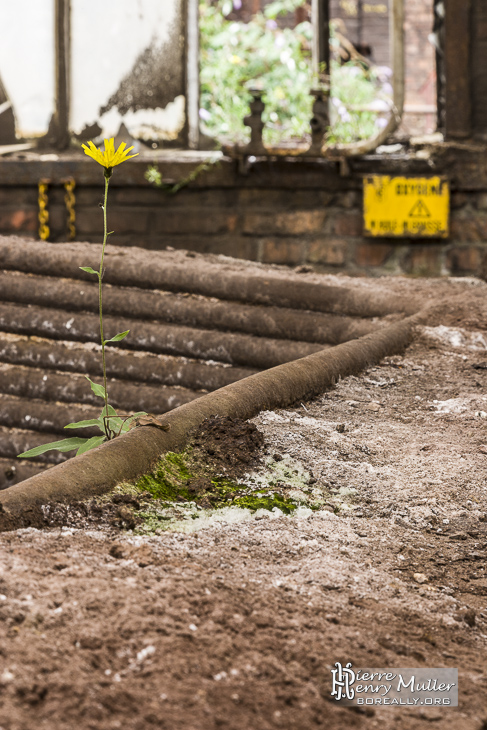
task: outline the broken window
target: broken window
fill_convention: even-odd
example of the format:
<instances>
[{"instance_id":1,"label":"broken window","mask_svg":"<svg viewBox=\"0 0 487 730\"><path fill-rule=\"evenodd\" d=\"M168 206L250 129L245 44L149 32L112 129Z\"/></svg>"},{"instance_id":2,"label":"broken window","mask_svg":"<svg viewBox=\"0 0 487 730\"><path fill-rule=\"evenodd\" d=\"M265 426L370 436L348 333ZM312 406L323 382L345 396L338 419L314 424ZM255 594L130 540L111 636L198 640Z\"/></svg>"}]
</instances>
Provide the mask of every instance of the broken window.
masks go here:
<instances>
[{"instance_id":1,"label":"broken window","mask_svg":"<svg viewBox=\"0 0 487 730\"><path fill-rule=\"evenodd\" d=\"M18 0L14 3L2 0L3 35L0 47L0 145L37 137L44 146L67 147L73 135L80 139L115 136L124 124L129 136L154 146L198 147L199 130L212 139L242 142L249 137L243 119L248 113L253 87L263 92L266 144L295 146L307 138L317 88L323 88L323 69L319 63L328 55L328 34L331 27L330 143L339 145L390 133L402 111L403 77L402 18L403 0L274 0L201 0L199 17L198 0L38 0ZM428 45L428 32L434 44L432 0L415 0L406 4L406 114L402 128L409 133L433 131L435 120L435 75L433 45ZM198 79L198 21L201 25L201 75ZM320 40L319 24L326 22L326 32ZM425 123L418 130L418 119Z\"/></svg>"},{"instance_id":2,"label":"broken window","mask_svg":"<svg viewBox=\"0 0 487 730\"><path fill-rule=\"evenodd\" d=\"M115 135L123 122L131 136L157 145L162 142L184 145L187 134L185 74L185 0L136 0L53 0L17 0L13 3L2 0L3 33L0 48L0 111L7 102L15 119L15 138L46 138L46 142L69 142L70 133L82 138Z\"/></svg>"},{"instance_id":3,"label":"broken window","mask_svg":"<svg viewBox=\"0 0 487 730\"><path fill-rule=\"evenodd\" d=\"M36 137L46 134L55 104L55 53L54 30L54 0L17 0L13 3L6 0L1 0L2 38L0 45L0 144L11 144L22 138Z\"/></svg>"}]
</instances>

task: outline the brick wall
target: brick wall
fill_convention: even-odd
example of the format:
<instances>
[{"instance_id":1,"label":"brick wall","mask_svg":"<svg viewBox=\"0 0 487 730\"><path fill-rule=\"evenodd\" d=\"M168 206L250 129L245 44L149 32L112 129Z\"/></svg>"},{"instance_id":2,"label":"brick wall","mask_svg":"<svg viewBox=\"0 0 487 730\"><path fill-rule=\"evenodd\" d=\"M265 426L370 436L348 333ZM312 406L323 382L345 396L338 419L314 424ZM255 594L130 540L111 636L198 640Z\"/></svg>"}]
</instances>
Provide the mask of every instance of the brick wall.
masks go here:
<instances>
[{"instance_id":1,"label":"brick wall","mask_svg":"<svg viewBox=\"0 0 487 730\"><path fill-rule=\"evenodd\" d=\"M154 188L145 181L144 173L152 160L136 159L116 170L111 182L108 225L115 233L110 240L113 244L159 249L167 247L228 255L262 262L297 266L306 265L320 271L344 271L355 274L464 275L481 273L487 248L487 162L481 164L479 152L453 151L445 146L436 160L370 156L351 160L349 176L341 176L339 164L328 161L316 162L292 159L257 161L242 175L235 160L224 159L218 168L197 178L195 182L173 195ZM87 159L68 157L48 167L39 160L22 161L8 158L0 159L0 233L37 238L38 215L37 182L41 177L50 177L49 200L51 240L61 242L67 239L67 219L62 181L72 174L76 180L76 218L77 240L101 241L103 180L100 168ZM405 175L449 174L452 189L451 234L449 239L373 239L362 236L362 177L373 173ZM201 159L175 159L165 162L163 156L156 159L167 180L183 179Z\"/></svg>"}]
</instances>

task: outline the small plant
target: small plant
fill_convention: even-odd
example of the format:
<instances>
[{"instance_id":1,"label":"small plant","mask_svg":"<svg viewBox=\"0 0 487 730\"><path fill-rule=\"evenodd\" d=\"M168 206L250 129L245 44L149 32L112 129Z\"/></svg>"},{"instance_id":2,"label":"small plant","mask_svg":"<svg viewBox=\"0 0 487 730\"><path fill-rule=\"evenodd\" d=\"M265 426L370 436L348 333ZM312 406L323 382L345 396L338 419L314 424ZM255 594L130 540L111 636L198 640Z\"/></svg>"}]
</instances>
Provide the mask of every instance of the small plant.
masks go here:
<instances>
[{"instance_id":1,"label":"small plant","mask_svg":"<svg viewBox=\"0 0 487 730\"><path fill-rule=\"evenodd\" d=\"M162 176L157 166L149 166L144 175L146 180L169 195L173 195L177 193L182 189L188 186L202 174L221 164L220 154L218 152L199 165L184 178L175 183L164 183Z\"/></svg>"},{"instance_id":2,"label":"small plant","mask_svg":"<svg viewBox=\"0 0 487 730\"><path fill-rule=\"evenodd\" d=\"M102 360L103 385L99 385L86 376L94 394L104 400L104 406L98 418L67 424L64 428L71 429L77 429L93 427L98 427L101 432L101 436L94 436L90 438L73 437L41 445L20 454L18 458L32 458L51 450L66 452L76 450L78 455L98 446L106 440L110 440L130 429L133 420L141 416L148 415L143 411L130 416L119 415L109 403L108 399L106 365L106 347L109 343L121 341L129 334L129 330L119 333L106 340L104 336L102 302L102 293L103 265L106 246L108 237L113 231L107 232L107 205L109 181L112 175L113 168L138 154L128 155L133 147L126 149L126 144L122 142L115 152L114 139L104 140L104 152L97 148L91 140L87 145L82 145L84 152L104 168L105 190L103 209L104 225L104 234L99 269L95 270L91 267L80 267L83 271L98 277L98 290L100 337Z\"/></svg>"}]
</instances>

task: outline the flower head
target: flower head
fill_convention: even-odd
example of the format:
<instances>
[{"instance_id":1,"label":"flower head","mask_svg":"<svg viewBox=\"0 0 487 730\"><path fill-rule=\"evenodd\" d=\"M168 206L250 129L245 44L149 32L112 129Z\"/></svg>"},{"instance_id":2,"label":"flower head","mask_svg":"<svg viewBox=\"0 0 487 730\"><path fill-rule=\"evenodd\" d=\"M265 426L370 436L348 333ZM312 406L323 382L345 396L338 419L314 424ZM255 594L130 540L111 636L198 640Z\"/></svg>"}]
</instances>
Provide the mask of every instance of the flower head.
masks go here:
<instances>
[{"instance_id":1,"label":"flower head","mask_svg":"<svg viewBox=\"0 0 487 730\"><path fill-rule=\"evenodd\" d=\"M135 147L126 148L126 143L121 143L116 151L114 145L114 138L104 139L104 152L96 147L92 141L88 141L88 146L82 144L85 153L105 168L105 176L110 178L113 167L133 157L137 156L138 152L132 155L127 154Z\"/></svg>"}]
</instances>

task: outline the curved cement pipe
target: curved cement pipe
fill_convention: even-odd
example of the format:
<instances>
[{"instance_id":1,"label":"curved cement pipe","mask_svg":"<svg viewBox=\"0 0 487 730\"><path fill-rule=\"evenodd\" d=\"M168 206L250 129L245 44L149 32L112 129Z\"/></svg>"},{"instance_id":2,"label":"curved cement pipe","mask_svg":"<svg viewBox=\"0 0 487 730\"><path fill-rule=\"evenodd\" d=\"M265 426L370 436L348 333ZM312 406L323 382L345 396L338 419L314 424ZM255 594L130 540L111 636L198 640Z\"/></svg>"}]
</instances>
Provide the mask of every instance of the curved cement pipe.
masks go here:
<instances>
[{"instance_id":1,"label":"curved cement pipe","mask_svg":"<svg viewBox=\"0 0 487 730\"><path fill-rule=\"evenodd\" d=\"M166 252L156 251L148 252L140 249L110 246L106 255L107 269L104 275L104 283L129 287L176 292L183 291L220 299L319 312L325 312L356 317L380 317L394 312L413 314L421 309L421 303L412 302L408 298L387 293L379 294L353 287L338 286L303 280L299 274L289 273L285 278L279 270L259 270L258 266L242 267L232 261L216 264L214 259L197 255L188 259L183 255L168 256ZM92 281L93 277L78 268L98 258L102 247L98 244L66 243L61 245L42 242L42 247L29 241L7 239L0 242L0 268L36 274Z\"/></svg>"},{"instance_id":2,"label":"curved cement pipe","mask_svg":"<svg viewBox=\"0 0 487 730\"><path fill-rule=\"evenodd\" d=\"M414 337L414 326L425 320L424 311L366 336L253 375L177 408L162 419L169 428L167 432L151 426L136 428L127 434L7 489L0 496L0 530L16 529L21 526L43 525L42 505L52 501L64 501L84 499L106 492L122 481L132 480L152 469L162 453L183 448L191 432L205 419L213 415L236 417L244 419L252 418L261 411L284 407L316 396L334 384L339 378L356 373L386 356L401 352Z\"/></svg>"},{"instance_id":3,"label":"curved cement pipe","mask_svg":"<svg viewBox=\"0 0 487 730\"><path fill-rule=\"evenodd\" d=\"M222 330L270 338L336 344L361 336L379 328L381 324L342 315L292 309L284 307L218 300L200 295L186 296L178 293L113 286L106 283L103 295L103 310L106 315L123 316L213 330ZM3 302L7 302L59 309L69 312L79 311L98 312L98 285L85 281L0 271L0 289Z\"/></svg>"}]
</instances>

